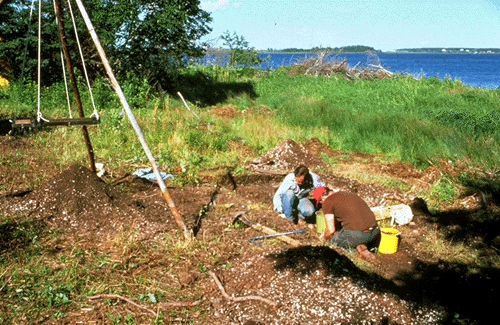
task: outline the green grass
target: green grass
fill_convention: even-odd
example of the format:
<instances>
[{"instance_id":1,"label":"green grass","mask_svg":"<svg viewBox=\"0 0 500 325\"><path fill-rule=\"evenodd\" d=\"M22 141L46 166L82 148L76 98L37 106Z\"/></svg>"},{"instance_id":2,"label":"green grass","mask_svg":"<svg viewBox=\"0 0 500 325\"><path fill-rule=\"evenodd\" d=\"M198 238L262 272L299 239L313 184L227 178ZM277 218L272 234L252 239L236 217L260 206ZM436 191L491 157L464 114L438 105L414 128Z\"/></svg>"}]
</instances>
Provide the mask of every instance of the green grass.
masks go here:
<instances>
[{"instance_id":1,"label":"green grass","mask_svg":"<svg viewBox=\"0 0 500 325\"><path fill-rule=\"evenodd\" d=\"M431 188L427 196L428 200L427 201L430 207L430 208L434 208L438 207L441 203L449 202L457 198L459 191L453 181L448 175L439 179Z\"/></svg>"},{"instance_id":2,"label":"green grass","mask_svg":"<svg viewBox=\"0 0 500 325\"><path fill-rule=\"evenodd\" d=\"M184 70L174 87L181 89L191 109L199 114L199 119L186 109L176 94L158 93L141 78L132 75L120 82L153 153L162 167L182 171L186 179L194 179L200 169L222 166L239 167L245 160L253 158L233 151L230 143L236 143L248 147L252 153L262 154L286 138L301 141L305 138L316 137L333 148L347 152L360 152L383 155L387 160L402 160L422 168L441 160L456 162L461 161L473 167L489 171L497 171L500 158L500 90L471 88L456 81L425 78L418 80L402 75L389 79L352 81L322 77L287 75L287 68L270 71L231 68L190 66ZM136 164L149 164L127 118L120 116L121 106L106 80L98 78L93 89L94 98L99 108L102 121L100 127L91 127L91 137L98 159L113 167L120 167L124 161ZM36 88L32 84L19 91L13 82L11 88L0 89L0 116L7 118L13 115L36 116ZM84 159L85 155L79 131L59 128L39 141L44 148L49 137L62 162ZM67 116L66 101L62 84L42 89L42 113L47 117ZM240 114L231 119L219 117L208 112L213 105L220 106L233 105ZM90 98L85 86L80 88L87 117L91 113ZM74 148L80 148L75 155Z\"/></svg>"},{"instance_id":3,"label":"green grass","mask_svg":"<svg viewBox=\"0 0 500 325\"><path fill-rule=\"evenodd\" d=\"M24 216L19 217L2 217L0 223L3 236L0 242L0 286L2 290L0 297L0 323L11 324L49 322L58 322L71 312L78 312L83 308L91 308L94 303L90 302L87 297L105 293L115 294L128 298L153 310L158 303L166 301L176 301L180 298L196 300L199 291L195 288L189 288L184 292L177 286L166 280L174 277L170 274L194 264L185 255L196 254L207 257L206 266L214 263L214 253L218 244L217 240L204 243L194 241L187 243L176 237L171 237L156 241L157 245L147 247L137 240L134 232L124 231L108 242L99 251L83 247L79 242L67 237L64 232L56 231L43 223L30 221ZM135 323L132 314L111 314L107 315L110 322L127 323ZM149 314L150 322L164 321L163 317L155 318ZM109 306L118 303L113 299L103 299ZM193 267L206 268L199 260ZM189 315L191 309L187 308L182 311Z\"/></svg>"},{"instance_id":4,"label":"green grass","mask_svg":"<svg viewBox=\"0 0 500 325\"><path fill-rule=\"evenodd\" d=\"M382 153L392 158L410 162L417 166L425 166L429 160L442 159L466 159L491 168L499 160L500 120L500 101L499 92L494 90L480 90L460 85L455 82L440 81L432 78L417 80L402 76L394 79L346 81L329 79L324 77L297 76L293 77L283 74L276 74L257 82L257 92L259 96L256 102L273 108L284 123L306 130L312 127L326 127L330 131L329 144L334 148L346 151L359 151L369 153Z\"/></svg>"}]
</instances>

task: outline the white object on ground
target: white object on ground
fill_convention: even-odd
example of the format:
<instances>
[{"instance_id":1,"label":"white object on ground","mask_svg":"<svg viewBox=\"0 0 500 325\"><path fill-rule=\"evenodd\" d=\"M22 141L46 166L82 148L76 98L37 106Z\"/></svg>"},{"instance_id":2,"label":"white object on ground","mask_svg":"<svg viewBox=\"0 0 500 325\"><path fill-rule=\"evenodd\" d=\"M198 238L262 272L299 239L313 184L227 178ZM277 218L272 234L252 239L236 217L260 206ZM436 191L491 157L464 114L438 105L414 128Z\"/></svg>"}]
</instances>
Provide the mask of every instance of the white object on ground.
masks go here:
<instances>
[{"instance_id":1,"label":"white object on ground","mask_svg":"<svg viewBox=\"0 0 500 325\"><path fill-rule=\"evenodd\" d=\"M413 218L413 214L411 209L408 205L402 204L399 205L391 206L390 212L391 218L391 225L394 225L394 221L395 222L400 225L404 225L409 223L412 219Z\"/></svg>"},{"instance_id":2,"label":"white object on ground","mask_svg":"<svg viewBox=\"0 0 500 325\"><path fill-rule=\"evenodd\" d=\"M95 163L95 165L97 173L96 175L99 177L103 177L101 176L105 175L106 171L104 169L104 164L102 163Z\"/></svg>"},{"instance_id":3,"label":"white object on ground","mask_svg":"<svg viewBox=\"0 0 500 325\"><path fill-rule=\"evenodd\" d=\"M388 206L379 206L371 208L375 215L377 220L381 220L391 218L391 227L396 222L397 224L402 225L408 224L412 220L413 216L412 210L411 210L410 206L403 204Z\"/></svg>"}]
</instances>

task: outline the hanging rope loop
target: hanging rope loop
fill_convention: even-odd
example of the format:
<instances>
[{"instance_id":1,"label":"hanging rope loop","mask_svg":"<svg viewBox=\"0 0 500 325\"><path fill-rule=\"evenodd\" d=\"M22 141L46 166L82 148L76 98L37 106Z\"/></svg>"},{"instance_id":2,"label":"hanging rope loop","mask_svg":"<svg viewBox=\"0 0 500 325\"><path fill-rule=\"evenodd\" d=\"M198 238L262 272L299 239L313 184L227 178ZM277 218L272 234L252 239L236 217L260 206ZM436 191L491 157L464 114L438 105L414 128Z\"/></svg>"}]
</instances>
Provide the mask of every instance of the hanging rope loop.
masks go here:
<instances>
[{"instance_id":1,"label":"hanging rope loop","mask_svg":"<svg viewBox=\"0 0 500 325\"><path fill-rule=\"evenodd\" d=\"M71 65L66 64L67 68L65 66L65 59L69 60L67 50L62 48L65 41L61 39L60 53L64 86L65 86L66 101L68 108L69 119L62 118L54 119L48 119L43 116L41 106L41 89L42 73L41 69L42 49L42 6L43 0L38 0L37 62L37 98L36 119L28 124L25 119L16 120L16 114L12 120L12 128L24 128L28 125L31 127L38 127L42 125L52 126L59 125L69 126L72 125L85 125L98 124L100 119L99 113L96 106L81 44L70 0L67 0L68 9L72 20L72 24L82 66L93 110L89 118L85 118L76 85L76 80L72 72L68 70L75 94L75 99L80 117L74 119L72 114L71 103L68 87L68 82L66 74L67 69L72 71ZM31 22L35 6L35 0L32 0L31 4L30 13L29 24L26 36L22 70L20 83L23 82L24 73L26 62L27 49ZM62 19L57 8L61 6L53 0L56 25L59 26L58 15Z\"/></svg>"},{"instance_id":2,"label":"hanging rope loop","mask_svg":"<svg viewBox=\"0 0 500 325\"><path fill-rule=\"evenodd\" d=\"M76 25L70 0L67 0L68 5L70 14L72 20L75 36L77 43L80 56L87 85L93 109L93 113L89 116L91 117L95 117L98 121L99 119L99 115L95 105L94 99L86 67L85 61L78 34L77 27Z\"/></svg>"}]
</instances>

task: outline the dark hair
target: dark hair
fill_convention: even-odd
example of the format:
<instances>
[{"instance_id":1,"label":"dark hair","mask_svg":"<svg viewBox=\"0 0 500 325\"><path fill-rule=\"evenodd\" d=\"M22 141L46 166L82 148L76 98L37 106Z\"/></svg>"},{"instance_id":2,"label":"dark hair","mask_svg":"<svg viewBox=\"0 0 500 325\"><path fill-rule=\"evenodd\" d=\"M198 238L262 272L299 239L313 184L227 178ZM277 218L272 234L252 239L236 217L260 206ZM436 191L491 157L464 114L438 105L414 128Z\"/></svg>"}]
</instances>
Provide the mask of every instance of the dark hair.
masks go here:
<instances>
[{"instance_id":1,"label":"dark hair","mask_svg":"<svg viewBox=\"0 0 500 325\"><path fill-rule=\"evenodd\" d=\"M295 177L299 177L304 175L304 179L303 183L298 187L303 188L311 188L313 184L313 180L308 168L304 165L300 164L302 165L297 166L294 172Z\"/></svg>"},{"instance_id":2,"label":"dark hair","mask_svg":"<svg viewBox=\"0 0 500 325\"><path fill-rule=\"evenodd\" d=\"M295 168L294 173L296 177L300 177L300 176L309 174L309 168L304 165L300 165Z\"/></svg>"}]
</instances>

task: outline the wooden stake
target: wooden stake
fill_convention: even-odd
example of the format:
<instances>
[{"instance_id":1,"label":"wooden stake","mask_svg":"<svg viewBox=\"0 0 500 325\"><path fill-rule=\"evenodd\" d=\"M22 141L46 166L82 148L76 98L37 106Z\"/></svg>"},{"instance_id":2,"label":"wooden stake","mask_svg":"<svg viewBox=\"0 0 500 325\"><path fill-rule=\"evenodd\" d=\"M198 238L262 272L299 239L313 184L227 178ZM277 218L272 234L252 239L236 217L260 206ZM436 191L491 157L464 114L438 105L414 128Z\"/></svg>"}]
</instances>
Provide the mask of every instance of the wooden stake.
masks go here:
<instances>
[{"instance_id":1,"label":"wooden stake","mask_svg":"<svg viewBox=\"0 0 500 325\"><path fill-rule=\"evenodd\" d=\"M172 199L160 174L158 167L140 128L122 90L115 77L112 69L97 35L87 13L85 8L80 0L76 0L77 4L98 52L102 61L106 72L114 89L120 100L130 122L135 131L144 151L150 162L155 176L163 196L167 203L172 213L177 224L182 229L186 239L192 239L191 233L185 225Z\"/></svg>"},{"instance_id":2,"label":"wooden stake","mask_svg":"<svg viewBox=\"0 0 500 325\"><path fill-rule=\"evenodd\" d=\"M179 97L180 97L183 102L185 106L188 110L189 111L192 113L200 120L200 118L193 110L192 112L188 105L181 93L178 91L177 93Z\"/></svg>"},{"instance_id":3,"label":"wooden stake","mask_svg":"<svg viewBox=\"0 0 500 325\"><path fill-rule=\"evenodd\" d=\"M87 297L87 299L91 300L103 298L114 299L119 299L124 301L134 306L144 310L150 313L155 317L158 317L158 314L152 310L136 303L130 299L119 295L113 294L101 294L99 295Z\"/></svg>"}]
</instances>

